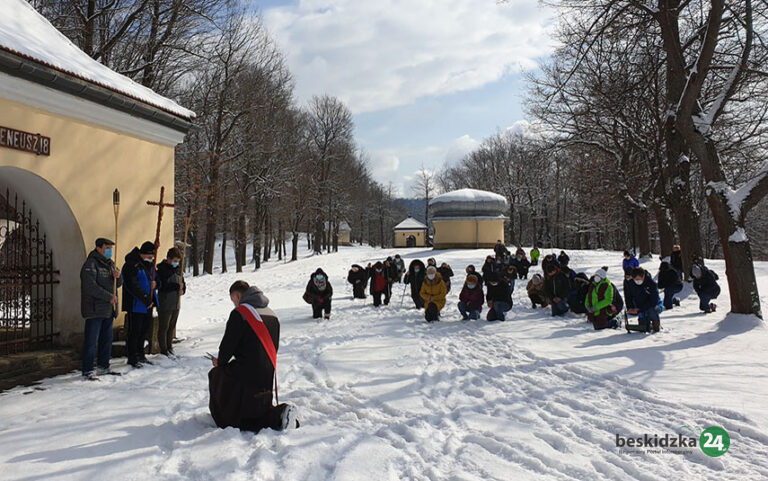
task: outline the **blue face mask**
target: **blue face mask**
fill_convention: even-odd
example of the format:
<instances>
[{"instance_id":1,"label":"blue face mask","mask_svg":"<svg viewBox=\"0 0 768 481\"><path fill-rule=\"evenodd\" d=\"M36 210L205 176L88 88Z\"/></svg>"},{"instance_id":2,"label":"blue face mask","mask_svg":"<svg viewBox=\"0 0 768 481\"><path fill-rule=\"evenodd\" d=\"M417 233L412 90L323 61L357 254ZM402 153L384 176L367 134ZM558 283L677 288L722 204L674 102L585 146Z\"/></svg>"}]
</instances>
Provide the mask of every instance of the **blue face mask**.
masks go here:
<instances>
[{"instance_id":1,"label":"blue face mask","mask_svg":"<svg viewBox=\"0 0 768 481\"><path fill-rule=\"evenodd\" d=\"M172 263L171 261L171 266L175 268L178 267L179 267L180 263L177 261L173 261Z\"/></svg>"},{"instance_id":2,"label":"blue face mask","mask_svg":"<svg viewBox=\"0 0 768 481\"><path fill-rule=\"evenodd\" d=\"M113 249L111 248L108 248L105 250L104 257L111 260L113 253Z\"/></svg>"},{"instance_id":3,"label":"blue face mask","mask_svg":"<svg viewBox=\"0 0 768 481\"><path fill-rule=\"evenodd\" d=\"M324 276L319 274L319 275L316 276L317 280L322 281L324 278Z\"/></svg>"},{"instance_id":4,"label":"blue face mask","mask_svg":"<svg viewBox=\"0 0 768 481\"><path fill-rule=\"evenodd\" d=\"M420 272L420 269L419 268L415 268L414 271L416 273Z\"/></svg>"},{"instance_id":5,"label":"blue face mask","mask_svg":"<svg viewBox=\"0 0 768 481\"><path fill-rule=\"evenodd\" d=\"M470 289L473 289L477 286L475 285L469 285L468 283L467 287Z\"/></svg>"}]
</instances>

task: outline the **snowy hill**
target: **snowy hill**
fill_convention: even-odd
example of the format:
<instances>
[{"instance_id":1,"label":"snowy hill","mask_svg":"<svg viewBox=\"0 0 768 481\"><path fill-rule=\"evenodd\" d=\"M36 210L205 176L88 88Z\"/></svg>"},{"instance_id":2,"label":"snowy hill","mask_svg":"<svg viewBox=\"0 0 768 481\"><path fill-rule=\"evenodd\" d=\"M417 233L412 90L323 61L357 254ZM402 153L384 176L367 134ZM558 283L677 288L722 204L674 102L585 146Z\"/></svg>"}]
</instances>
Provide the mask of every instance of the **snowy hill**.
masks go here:
<instances>
[{"instance_id":1,"label":"snowy hill","mask_svg":"<svg viewBox=\"0 0 768 481\"><path fill-rule=\"evenodd\" d=\"M349 264L378 260L393 252L356 247L325 256L304 258L294 263L269 263L257 273L214 275L191 280L179 323L179 335L188 339L177 347L181 360L157 359L157 365L133 371L116 362L125 375L96 383L81 381L77 373L48 380L37 390L22 387L0 395L0 470L3 480L159 479L166 480L572 480L768 479L768 412L768 332L750 318L724 315L729 305L722 261L709 263L723 278L718 314L702 315L689 285L683 292L683 307L662 315L663 332L651 336L611 330L596 332L580 316L552 319L548 310L531 310L523 281L517 283L512 314L506 323L461 322L455 307L466 264L480 265L487 251L400 250L407 262L416 257L448 262L457 274L441 323L427 324L406 298L401 308L402 285L396 285L393 305L375 310L369 302L351 301L351 291L344 281ZM266 431L257 435L216 428L208 412L206 350L215 354L231 305L226 289L239 277L264 289L282 322L278 367L281 401L298 404L303 428L287 433ZM722 457L710 458L697 448L686 454L625 454L616 445L616 436L679 434L682 426L721 426L730 434L731 448ZM300 296L314 268L323 266L336 290L332 320L316 323ZM590 273L608 263L610 277L620 285L620 253L572 251L571 266ZM768 306L768 264L758 264L764 306Z\"/></svg>"}]
</instances>

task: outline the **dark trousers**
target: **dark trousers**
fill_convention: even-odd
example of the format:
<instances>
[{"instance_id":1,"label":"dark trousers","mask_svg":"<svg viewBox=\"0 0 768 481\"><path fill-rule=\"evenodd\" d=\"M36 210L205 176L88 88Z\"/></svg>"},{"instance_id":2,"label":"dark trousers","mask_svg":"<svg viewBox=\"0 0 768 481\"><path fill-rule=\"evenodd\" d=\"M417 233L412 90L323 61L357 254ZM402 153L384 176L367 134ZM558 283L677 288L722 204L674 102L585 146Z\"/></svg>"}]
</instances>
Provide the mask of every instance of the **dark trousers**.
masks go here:
<instances>
[{"instance_id":1,"label":"dark trousers","mask_svg":"<svg viewBox=\"0 0 768 481\"><path fill-rule=\"evenodd\" d=\"M652 330L657 331L660 326L660 320L659 313L655 307L649 309L638 314L638 319L641 325L645 327L646 332L650 332Z\"/></svg>"},{"instance_id":2,"label":"dark trousers","mask_svg":"<svg viewBox=\"0 0 768 481\"><path fill-rule=\"evenodd\" d=\"M214 367L209 372L209 408L216 425L221 428L232 426L243 430L257 432L265 428L281 430L282 426L282 414L287 404L272 405L272 392L257 388L241 381L224 367Z\"/></svg>"},{"instance_id":3,"label":"dark trousers","mask_svg":"<svg viewBox=\"0 0 768 481\"><path fill-rule=\"evenodd\" d=\"M671 310L674 306L674 298L676 294L682 291L684 285L680 284L664 288L663 293L664 291L664 297L663 304L665 310Z\"/></svg>"},{"instance_id":4,"label":"dark trousers","mask_svg":"<svg viewBox=\"0 0 768 481\"><path fill-rule=\"evenodd\" d=\"M386 292L384 291L380 291L378 292L374 291L372 295L373 297L373 303L374 307L379 307L382 303L382 296L385 296L385 301L386 299Z\"/></svg>"},{"instance_id":5,"label":"dark trousers","mask_svg":"<svg viewBox=\"0 0 768 481\"><path fill-rule=\"evenodd\" d=\"M536 309L536 305L539 304L543 307L548 307L549 303L547 299L537 294L533 294L528 296L531 301L534 309L535 307Z\"/></svg>"},{"instance_id":6,"label":"dark trousers","mask_svg":"<svg viewBox=\"0 0 768 481\"><path fill-rule=\"evenodd\" d=\"M492 306L487 315L487 320L492 321L496 320L505 321L506 313L512 309L512 305L508 303L499 301L493 301Z\"/></svg>"},{"instance_id":7,"label":"dark trousers","mask_svg":"<svg viewBox=\"0 0 768 481\"><path fill-rule=\"evenodd\" d=\"M179 313L179 310L175 310L171 311L158 311L158 341L161 354L168 355L169 353L173 353L172 341L176 326Z\"/></svg>"},{"instance_id":8,"label":"dark trousers","mask_svg":"<svg viewBox=\"0 0 768 481\"><path fill-rule=\"evenodd\" d=\"M99 318L85 319L84 340L82 358L82 372L84 375L93 371L94 359L98 352L98 367L108 370L110 363L113 334L113 318Z\"/></svg>"},{"instance_id":9,"label":"dark trousers","mask_svg":"<svg viewBox=\"0 0 768 481\"><path fill-rule=\"evenodd\" d=\"M714 297L707 294L699 294L700 302L700 310L703 311L711 310L711 301L716 298L716 296Z\"/></svg>"},{"instance_id":10,"label":"dark trousers","mask_svg":"<svg viewBox=\"0 0 768 481\"><path fill-rule=\"evenodd\" d=\"M425 305L423 298L421 298L420 294L411 295L416 308L423 309Z\"/></svg>"},{"instance_id":11,"label":"dark trousers","mask_svg":"<svg viewBox=\"0 0 768 481\"><path fill-rule=\"evenodd\" d=\"M363 282L353 284L353 296L354 298L365 299L366 297L365 290L365 286Z\"/></svg>"},{"instance_id":12,"label":"dark trousers","mask_svg":"<svg viewBox=\"0 0 768 481\"><path fill-rule=\"evenodd\" d=\"M480 319L480 314L479 310L475 309L471 309L463 300L458 303L458 308L461 314L463 319L469 319L476 320Z\"/></svg>"},{"instance_id":13,"label":"dark trousers","mask_svg":"<svg viewBox=\"0 0 768 481\"><path fill-rule=\"evenodd\" d=\"M326 299L322 303L314 301L312 304L313 318L321 318L324 311L328 316L331 312L331 299Z\"/></svg>"},{"instance_id":14,"label":"dark trousers","mask_svg":"<svg viewBox=\"0 0 768 481\"><path fill-rule=\"evenodd\" d=\"M561 298L560 302L556 303L552 300L551 310L552 316L561 316L568 312L569 308L568 304L566 299Z\"/></svg>"},{"instance_id":15,"label":"dark trousers","mask_svg":"<svg viewBox=\"0 0 768 481\"><path fill-rule=\"evenodd\" d=\"M434 302L430 302L425 311L425 317L426 321L431 322L439 320L439 310L437 306Z\"/></svg>"},{"instance_id":16,"label":"dark trousers","mask_svg":"<svg viewBox=\"0 0 768 481\"><path fill-rule=\"evenodd\" d=\"M152 326L153 318L151 313L141 314L143 313L127 313L128 328L126 346L128 359L128 363L132 365L142 360L146 360L145 347L145 342L149 337L150 331Z\"/></svg>"}]
</instances>

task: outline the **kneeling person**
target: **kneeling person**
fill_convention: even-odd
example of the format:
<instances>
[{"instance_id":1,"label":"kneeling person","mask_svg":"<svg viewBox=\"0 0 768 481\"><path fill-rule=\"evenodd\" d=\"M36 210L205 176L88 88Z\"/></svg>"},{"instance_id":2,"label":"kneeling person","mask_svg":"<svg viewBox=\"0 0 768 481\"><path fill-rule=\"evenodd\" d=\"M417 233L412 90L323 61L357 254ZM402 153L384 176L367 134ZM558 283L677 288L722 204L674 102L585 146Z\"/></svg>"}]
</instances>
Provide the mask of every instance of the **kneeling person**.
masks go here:
<instances>
[{"instance_id":1,"label":"kneeling person","mask_svg":"<svg viewBox=\"0 0 768 481\"><path fill-rule=\"evenodd\" d=\"M488 306L490 309L487 315L487 320L492 321L496 320L505 321L506 313L512 308L513 302L511 298L511 292L510 285L503 280L499 280L499 274L493 273L487 276L488 284L486 298Z\"/></svg>"},{"instance_id":2,"label":"kneeling person","mask_svg":"<svg viewBox=\"0 0 768 481\"><path fill-rule=\"evenodd\" d=\"M465 283L460 293L458 307L464 321L470 319L476 320L480 319L480 313L482 309L484 301L484 294L481 285L477 276L473 274L469 274L466 278Z\"/></svg>"},{"instance_id":3,"label":"kneeling person","mask_svg":"<svg viewBox=\"0 0 768 481\"><path fill-rule=\"evenodd\" d=\"M607 272L603 269L598 269L592 278L586 298L585 302L585 306L588 313L588 319L593 325L595 330L618 327L618 322L616 318L619 312L619 306L615 305L614 301L616 297L615 287L607 277Z\"/></svg>"},{"instance_id":4,"label":"kneeling person","mask_svg":"<svg viewBox=\"0 0 768 481\"><path fill-rule=\"evenodd\" d=\"M297 412L295 406L284 404L273 405L273 379L276 385L275 371L280 329L279 321L272 311L267 308L269 300L258 288L249 286L245 281L237 281L230 288L230 297L236 308L231 312L219 350L218 357L213 358L213 369L209 372L210 410L216 424L221 428L232 426L243 430L257 432L264 428L279 430L291 429L299 426L296 416Z\"/></svg>"},{"instance_id":5,"label":"kneeling person","mask_svg":"<svg viewBox=\"0 0 768 481\"><path fill-rule=\"evenodd\" d=\"M445 305L447 290L442 278L434 265L430 265L427 269L427 273L420 290L420 297L423 299L425 308L425 318L428 322L439 321L440 312Z\"/></svg>"}]
</instances>

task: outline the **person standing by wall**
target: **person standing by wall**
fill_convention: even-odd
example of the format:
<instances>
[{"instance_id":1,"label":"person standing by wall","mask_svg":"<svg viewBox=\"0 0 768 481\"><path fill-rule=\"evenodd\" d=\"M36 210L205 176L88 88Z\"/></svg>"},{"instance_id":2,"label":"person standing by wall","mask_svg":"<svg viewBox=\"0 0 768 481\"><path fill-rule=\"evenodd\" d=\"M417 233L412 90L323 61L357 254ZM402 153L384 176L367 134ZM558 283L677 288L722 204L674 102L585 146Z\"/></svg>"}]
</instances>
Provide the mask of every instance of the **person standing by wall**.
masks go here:
<instances>
[{"instance_id":1,"label":"person standing by wall","mask_svg":"<svg viewBox=\"0 0 768 481\"><path fill-rule=\"evenodd\" d=\"M178 248L174 247L167 252L167 257L157 266L158 290L158 340L161 355L174 356L172 341L179 314L180 298L187 291L180 268L181 254Z\"/></svg>"},{"instance_id":2,"label":"person standing by wall","mask_svg":"<svg viewBox=\"0 0 768 481\"><path fill-rule=\"evenodd\" d=\"M110 370L110 364L113 335L113 323L117 313L117 297L114 288L116 278L118 288L122 286L121 273L112 260L114 242L104 238L98 238L95 242L95 249L91 251L82 267L80 275L81 283L81 312L85 322L82 358L82 377L91 380L95 380L97 375L114 373ZM97 370L94 374L93 365L98 352Z\"/></svg>"},{"instance_id":3,"label":"person standing by wall","mask_svg":"<svg viewBox=\"0 0 768 481\"><path fill-rule=\"evenodd\" d=\"M153 309L157 304L157 297L155 276L152 267L155 254L155 246L153 242L148 241L143 243L141 247L136 247L125 256L122 308L127 314L126 318L128 325L126 347L128 358L128 364L135 368L140 368L146 364L153 364L147 360L144 343L148 339L153 320Z\"/></svg>"}]
</instances>

